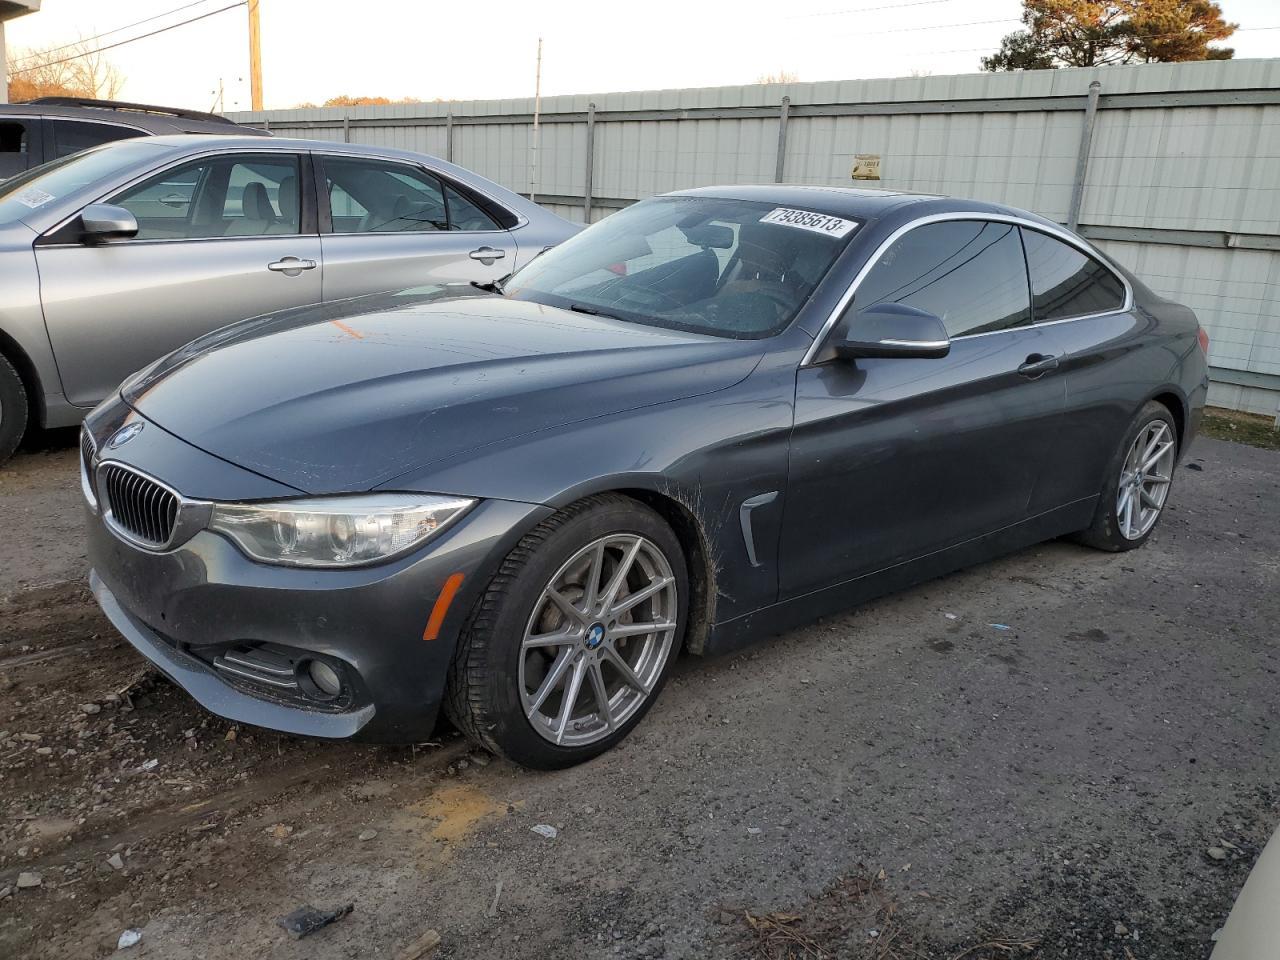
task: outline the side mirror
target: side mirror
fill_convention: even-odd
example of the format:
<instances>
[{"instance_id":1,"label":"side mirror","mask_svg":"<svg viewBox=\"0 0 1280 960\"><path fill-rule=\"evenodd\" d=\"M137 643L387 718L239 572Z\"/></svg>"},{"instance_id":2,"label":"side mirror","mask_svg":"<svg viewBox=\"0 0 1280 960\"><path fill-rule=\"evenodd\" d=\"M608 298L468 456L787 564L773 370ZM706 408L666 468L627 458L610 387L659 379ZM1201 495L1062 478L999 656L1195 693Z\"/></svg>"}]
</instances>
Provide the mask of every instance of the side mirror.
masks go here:
<instances>
[{"instance_id":1,"label":"side mirror","mask_svg":"<svg viewBox=\"0 0 1280 960\"><path fill-rule=\"evenodd\" d=\"M834 344L835 355L843 359L870 358L941 358L949 354L950 339L942 320L929 312L898 303L880 303L857 312L843 334Z\"/></svg>"},{"instance_id":2,"label":"side mirror","mask_svg":"<svg viewBox=\"0 0 1280 960\"><path fill-rule=\"evenodd\" d=\"M133 213L125 208L107 203L94 203L86 206L81 212L80 217L81 237L84 242L91 244L132 238L138 233L139 227L137 220Z\"/></svg>"}]
</instances>

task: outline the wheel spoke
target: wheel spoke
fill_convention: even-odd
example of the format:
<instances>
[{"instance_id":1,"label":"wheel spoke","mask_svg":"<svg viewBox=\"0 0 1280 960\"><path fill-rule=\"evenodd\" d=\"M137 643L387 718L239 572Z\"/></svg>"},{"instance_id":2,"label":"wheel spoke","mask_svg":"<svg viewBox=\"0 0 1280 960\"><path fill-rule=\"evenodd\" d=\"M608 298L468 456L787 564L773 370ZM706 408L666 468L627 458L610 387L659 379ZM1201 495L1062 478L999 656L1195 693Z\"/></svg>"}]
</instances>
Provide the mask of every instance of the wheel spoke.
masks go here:
<instances>
[{"instance_id":1,"label":"wheel spoke","mask_svg":"<svg viewBox=\"0 0 1280 960\"><path fill-rule=\"evenodd\" d=\"M620 624L609 629L608 633L611 638L616 639L650 634L673 629L678 625L674 622L668 620L648 623L637 623Z\"/></svg>"},{"instance_id":2,"label":"wheel spoke","mask_svg":"<svg viewBox=\"0 0 1280 960\"><path fill-rule=\"evenodd\" d=\"M567 628L553 633L527 636L522 644L525 649L571 645L577 639L577 632L572 628Z\"/></svg>"},{"instance_id":3,"label":"wheel spoke","mask_svg":"<svg viewBox=\"0 0 1280 960\"><path fill-rule=\"evenodd\" d=\"M556 735L556 743L560 745L566 731L579 695L586 670L586 663L580 660L575 663L564 695L558 720Z\"/></svg>"},{"instance_id":4,"label":"wheel spoke","mask_svg":"<svg viewBox=\"0 0 1280 960\"><path fill-rule=\"evenodd\" d=\"M1157 465L1160 460L1173 446L1172 441L1168 441L1158 447L1154 454L1144 459L1141 469L1144 472L1151 469Z\"/></svg>"},{"instance_id":5,"label":"wheel spoke","mask_svg":"<svg viewBox=\"0 0 1280 960\"><path fill-rule=\"evenodd\" d=\"M1160 504L1149 491L1145 489L1142 489L1140 494L1142 502L1149 507L1157 510L1160 508Z\"/></svg>"},{"instance_id":6,"label":"wheel spoke","mask_svg":"<svg viewBox=\"0 0 1280 960\"><path fill-rule=\"evenodd\" d=\"M1134 524L1134 499L1131 494L1127 500L1124 508L1122 524L1127 534L1131 539L1135 534L1136 528Z\"/></svg>"},{"instance_id":7,"label":"wheel spoke","mask_svg":"<svg viewBox=\"0 0 1280 960\"><path fill-rule=\"evenodd\" d=\"M603 570L603 561L606 541L602 540L596 546L589 561L585 587L585 592L583 608L588 618L595 606L599 589L599 583Z\"/></svg>"},{"instance_id":8,"label":"wheel spoke","mask_svg":"<svg viewBox=\"0 0 1280 960\"><path fill-rule=\"evenodd\" d=\"M632 593L618 601L608 612L608 617L615 619L645 600L657 594L673 582L673 578L665 577L660 577L654 579L646 586Z\"/></svg>"},{"instance_id":9,"label":"wheel spoke","mask_svg":"<svg viewBox=\"0 0 1280 960\"><path fill-rule=\"evenodd\" d=\"M648 694L648 689L631 667L619 653L610 646L605 646L601 649L604 656L618 672L626 683L644 695Z\"/></svg>"},{"instance_id":10,"label":"wheel spoke","mask_svg":"<svg viewBox=\"0 0 1280 960\"><path fill-rule=\"evenodd\" d=\"M602 610L608 611L615 601L618 593L624 584L642 544L641 538L636 537L622 558L599 604Z\"/></svg>"},{"instance_id":11,"label":"wheel spoke","mask_svg":"<svg viewBox=\"0 0 1280 960\"><path fill-rule=\"evenodd\" d=\"M583 611L578 608L553 586L548 586L545 591L545 596L567 616L578 622L585 623L587 618Z\"/></svg>"},{"instance_id":12,"label":"wheel spoke","mask_svg":"<svg viewBox=\"0 0 1280 960\"><path fill-rule=\"evenodd\" d=\"M1171 477L1149 474L1145 478L1146 484L1167 485L1171 483Z\"/></svg>"},{"instance_id":13,"label":"wheel spoke","mask_svg":"<svg viewBox=\"0 0 1280 960\"><path fill-rule=\"evenodd\" d=\"M1164 440L1164 425L1160 424L1158 427L1154 426L1149 430L1142 454L1138 458L1139 462L1145 464L1152 453Z\"/></svg>"},{"instance_id":14,"label":"wheel spoke","mask_svg":"<svg viewBox=\"0 0 1280 960\"><path fill-rule=\"evenodd\" d=\"M572 647L566 647L560 653L535 695L528 708L527 713L531 715L539 710L550 694L561 681L573 661L574 651Z\"/></svg>"},{"instance_id":15,"label":"wheel spoke","mask_svg":"<svg viewBox=\"0 0 1280 960\"><path fill-rule=\"evenodd\" d=\"M600 663L597 659L590 664L589 675L600 715L609 730L614 728L615 722Z\"/></svg>"}]
</instances>

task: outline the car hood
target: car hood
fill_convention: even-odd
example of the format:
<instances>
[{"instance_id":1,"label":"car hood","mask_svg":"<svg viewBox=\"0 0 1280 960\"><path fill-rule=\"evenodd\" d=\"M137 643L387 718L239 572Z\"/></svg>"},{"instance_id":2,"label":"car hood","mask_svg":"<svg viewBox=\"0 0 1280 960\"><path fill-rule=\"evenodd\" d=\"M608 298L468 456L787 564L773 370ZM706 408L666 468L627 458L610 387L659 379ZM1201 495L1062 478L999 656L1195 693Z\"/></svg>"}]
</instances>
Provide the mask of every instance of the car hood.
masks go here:
<instances>
[{"instance_id":1,"label":"car hood","mask_svg":"<svg viewBox=\"0 0 1280 960\"><path fill-rule=\"evenodd\" d=\"M380 296L285 312L236 324L195 341L123 385L122 398L145 418L206 452L310 494L365 491L438 461L527 434L650 405L718 391L745 379L763 354L758 341L736 341L644 326L503 297Z\"/></svg>"}]
</instances>

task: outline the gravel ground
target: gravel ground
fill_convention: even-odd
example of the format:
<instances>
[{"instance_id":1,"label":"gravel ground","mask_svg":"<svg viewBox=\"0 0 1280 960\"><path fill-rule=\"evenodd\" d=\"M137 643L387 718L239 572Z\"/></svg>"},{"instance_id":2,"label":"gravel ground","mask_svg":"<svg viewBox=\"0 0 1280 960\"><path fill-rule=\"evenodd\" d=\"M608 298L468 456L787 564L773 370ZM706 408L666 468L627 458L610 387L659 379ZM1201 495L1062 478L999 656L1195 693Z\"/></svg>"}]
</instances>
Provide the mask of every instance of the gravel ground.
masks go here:
<instances>
[{"instance_id":1,"label":"gravel ground","mask_svg":"<svg viewBox=\"0 0 1280 960\"><path fill-rule=\"evenodd\" d=\"M705 958L809 956L903 958L1077 957L1131 959L1207 957L1214 932L1280 814L1280 738L1276 731L1276 626L1280 619L1280 453L1212 440L1198 441L1155 538L1139 552L1109 556L1066 543L1049 543L865 606L719 661L683 660L654 711L621 749L575 770L537 775L491 759L443 732L439 744L399 749L310 742L228 724L201 711L117 640L86 594L73 435L52 435L0 471L0 957L91 957L111 954L123 929L143 931L132 956L182 959L389 957L431 928L443 937L438 958ZM275 921L302 904L355 906L351 915L297 943ZM39 874L40 886L16 889L19 873ZM530 831L538 823L558 828L554 840Z\"/></svg>"}]
</instances>

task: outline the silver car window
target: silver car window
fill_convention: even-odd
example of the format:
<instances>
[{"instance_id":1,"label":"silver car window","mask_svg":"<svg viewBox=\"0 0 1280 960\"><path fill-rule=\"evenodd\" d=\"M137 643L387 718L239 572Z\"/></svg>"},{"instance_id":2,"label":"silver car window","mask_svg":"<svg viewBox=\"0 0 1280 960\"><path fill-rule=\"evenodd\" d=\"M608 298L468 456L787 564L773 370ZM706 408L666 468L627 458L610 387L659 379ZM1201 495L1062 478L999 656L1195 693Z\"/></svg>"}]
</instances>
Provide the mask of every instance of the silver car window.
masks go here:
<instances>
[{"instance_id":1,"label":"silver car window","mask_svg":"<svg viewBox=\"0 0 1280 960\"><path fill-rule=\"evenodd\" d=\"M224 155L209 157L171 168L121 192L109 201L130 210L138 220L139 230L135 240L178 240L271 235L292 235L300 233L300 185L298 157L287 154L264 155Z\"/></svg>"}]
</instances>

